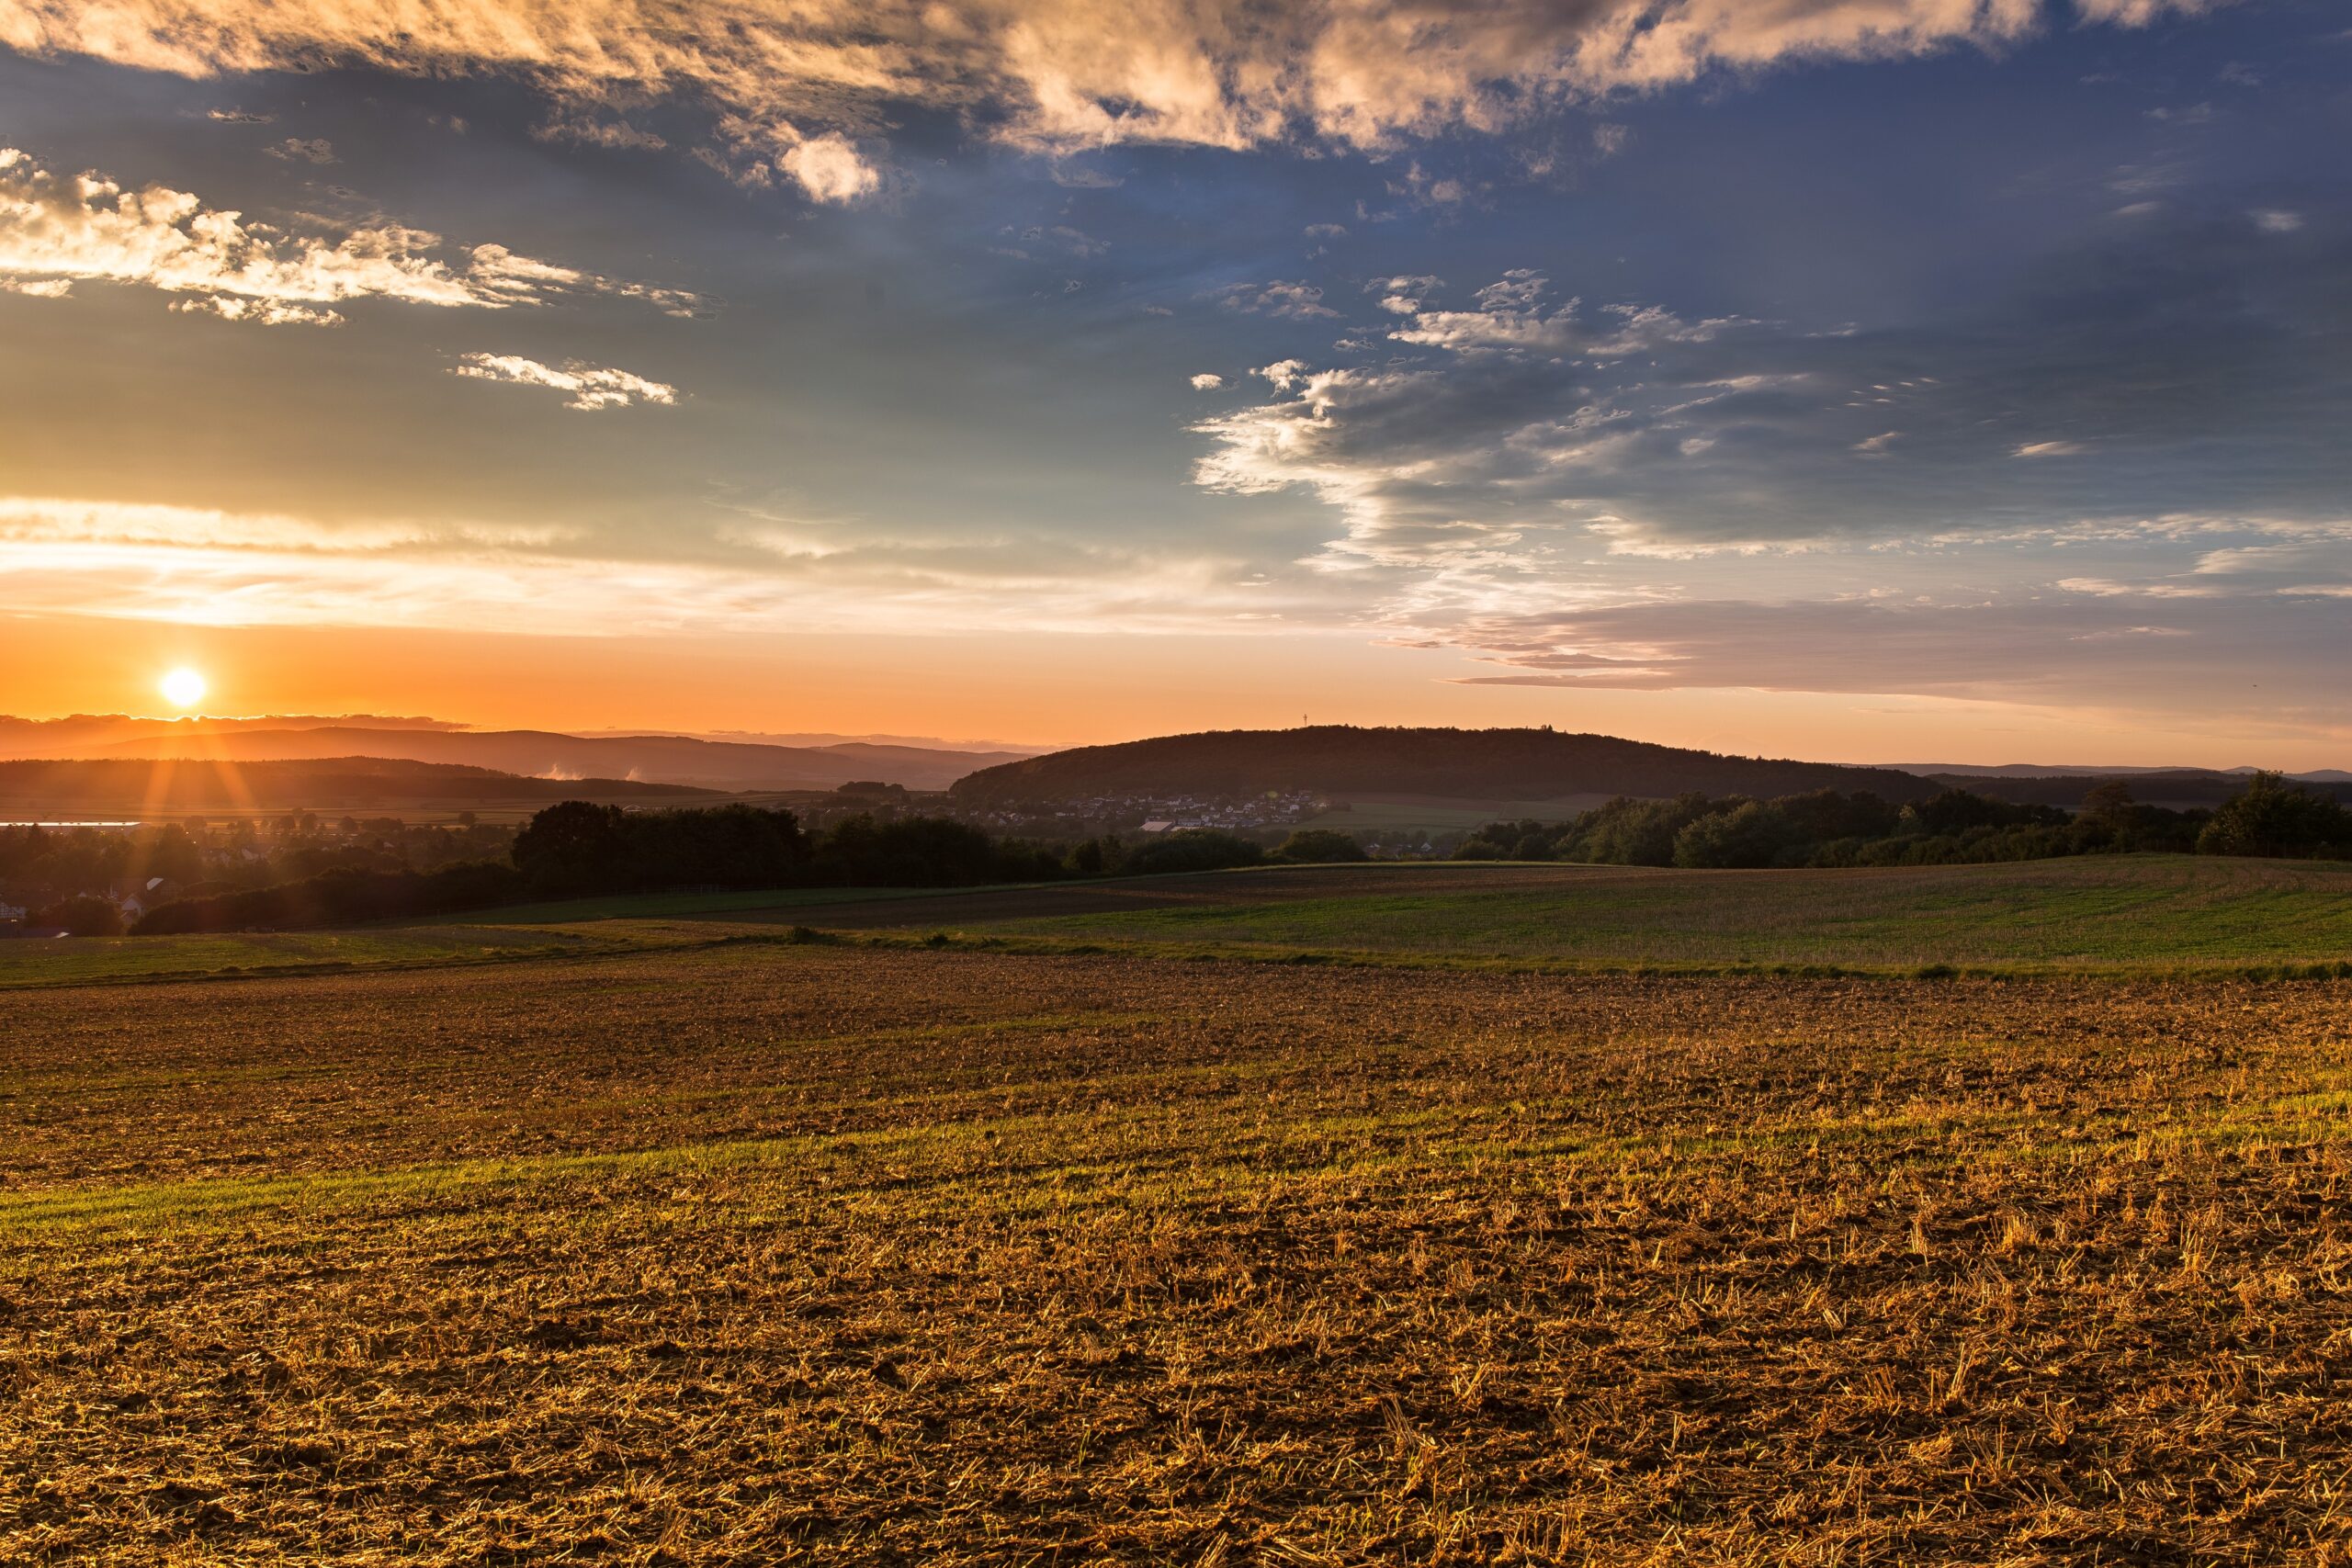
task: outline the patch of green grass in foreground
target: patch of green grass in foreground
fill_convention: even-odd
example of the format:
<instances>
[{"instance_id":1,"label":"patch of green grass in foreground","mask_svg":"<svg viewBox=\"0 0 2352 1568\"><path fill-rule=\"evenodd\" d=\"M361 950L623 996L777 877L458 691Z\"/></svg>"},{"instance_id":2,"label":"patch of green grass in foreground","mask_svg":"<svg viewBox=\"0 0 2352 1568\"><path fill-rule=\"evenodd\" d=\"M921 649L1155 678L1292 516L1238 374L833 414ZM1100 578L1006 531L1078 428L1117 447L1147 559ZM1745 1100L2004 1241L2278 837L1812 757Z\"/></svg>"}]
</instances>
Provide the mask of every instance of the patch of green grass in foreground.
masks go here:
<instances>
[{"instance_id":1,"label":"patch of green grass in foreground","mask_svg":"<svg viewBox=\"0 0 2352 1568\"><path fill-rule=\"evenodd\" d=\"M328 968L431 965L589 951L609 945L580 933L546 930L510 930L447 922L398 928L109 938L76 938L0 942L0 988L125 980L168 979Z\"/></svg>"},{"instance_id":2,"label":"patch of green grass in foreground","mask_svg":"<svg viewBox=\"0 0 2352 1568\"><path fill-rule=\"evenodd\" d=\"M943 892L995 891L996 887L975 889L816 887L619 895L544 902L489 910L465 917L469 924L492 926L536 925L542 926L617 919L663 919L807 908L816 911L830 905L943 897Z\"/></svg>"}]
</instances>

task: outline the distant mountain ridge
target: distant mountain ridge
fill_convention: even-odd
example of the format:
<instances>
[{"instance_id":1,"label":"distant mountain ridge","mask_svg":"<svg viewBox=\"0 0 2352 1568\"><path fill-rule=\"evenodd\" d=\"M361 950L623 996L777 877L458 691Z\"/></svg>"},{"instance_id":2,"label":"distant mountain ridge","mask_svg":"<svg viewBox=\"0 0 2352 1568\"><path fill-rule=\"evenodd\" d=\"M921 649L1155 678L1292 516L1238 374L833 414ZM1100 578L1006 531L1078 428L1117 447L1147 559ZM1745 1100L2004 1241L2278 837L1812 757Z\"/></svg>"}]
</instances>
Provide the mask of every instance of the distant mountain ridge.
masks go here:
<instances>
[{"instance_id":1,"label":"distant mountain ridge","mask_svg":"<svg viewBox=\"0 0 2352 1568\"><path fill-rule=\"evenodd\" d=\"M149 738L201 736L262 729L363 728L369 730L458 730L465 726L430 717L365 715L326 716L277 715L252 717L187 716L172 718L127 715L75 715L51 719L29 719L0 714L0 760L87 756L96 750Z\"/></svg>"},{"instance_id":2,"label":"distant mountain ridge","mask_svg":"<svg viewBox=\"0 0 2352 1568\"><path fill-rule=\"evenodd\" d=\"M1928 775L1940 785L1960 788L2012 803L2072 807L2080 804L2089 790L2120 784L2140 803L2175 809L2218 807L2244 791L2253 771L2151 770L2124 773L2018 774L1951 773ZM2352 783L2321 774L2294 775L2301 789L2340 802L2352 800Z\"/></svg>"},{"instance_id":3,"label":"distant mountain ridge","mask_svg":"<svg viewBox=\"0 0 2352 1568\"><path fill-rule=\"evenodd\" d=\"M790 732L674 729L646 727L581 729L567 732L586 739L666 737L739 744L757 744L822 750L855 745L878 746L967 754L994 753L1005 758L1028 756L1063 748L989 739L960 739L888 733Z\"/></svg>"},{"instance_id":4,"label":"distant mountain ridge","mask_svg":"<svg viewBox=\"0 0 2352 1568\"><path fill-rule=\"evenodd\" d=\"M1894 770L1724 755L1605 736L1525 728L1472 729L1319 726L1294 729L1212 731L1065 750L982 769L956 782L952 792L959 803L1045 802L1139 796L1238 797L1273 792L1305 791L1331 795L1401 794L1476 800L1540 800L1589 794L1665 796L1690 791L1772 796L1825 789L1867 791L1896 802L1926 798L1943 787L1932 780Z\"/></svg>"},{"instance_id":5,"label":"distant mountain ridge","mask_svg":"<svg viewBox=\"0 0 2352 1568\"><path fill-rule=\"evenodd\" d=\"M2222 769L2204 769L2182 766L2076 765L2020 763L1992 765L1956 763L1895 763L1876 765L1928 777L1977 777L2035 778L2066 776L2123 778L2143 775L2209 775L2244 777L2262 770L2250 764ZM2352 783L2352 773L2336 768L2285 773L2289 779L2307 783Z\"/></svg>"},{"instance_id":6,"label":"distant mountain ridge","mask_svg":"<svg viewBox=\"0 0 2352 1568\"><path fill-rule=\"evenodd\" d=\"M337 725L303 728L168 730L87 747L80 755L122 758L216 759L237 761L286 761L359 756L476 766L528 777L633 779L730 791L830 790L856 779L899 784L910 789L939 790L975 768L1012 759L1012 754L941 751L851 742L824 748L795 748L706 740L675 736L582 737L553 731L382 728Z\"/></svg>"},{"instance_id":7,"label":"distant mountain ridge","mask_svg":"<svg viewBox=\"0 0 2352 1568\"><path fill-rule=\"evenodd\" d=\"M0 815L20 815L33 810L74 818L99 816L141 818L160 813L195 812L236 814L302 808L323 811L350 811L425 805L454 811L485 805L547 805L575 796L675 807L709 800L710 793L683 785L609 779L549 780L520 777L478 767L348 756L340 758L252 761L112 760L0 761Z\"/></svg>"}]
</instances>

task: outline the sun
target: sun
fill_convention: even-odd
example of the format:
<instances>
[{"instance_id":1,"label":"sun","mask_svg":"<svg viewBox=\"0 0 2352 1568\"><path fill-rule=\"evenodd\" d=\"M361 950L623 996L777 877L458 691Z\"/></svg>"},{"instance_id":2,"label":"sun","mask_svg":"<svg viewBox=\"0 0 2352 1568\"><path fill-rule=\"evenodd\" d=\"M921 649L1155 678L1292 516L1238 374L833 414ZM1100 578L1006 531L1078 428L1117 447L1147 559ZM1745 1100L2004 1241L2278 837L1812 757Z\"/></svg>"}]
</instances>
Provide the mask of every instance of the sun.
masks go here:
<instances>
[{"instance_id":1,"label":"sun","mask_svg":"<svg viewBox=\"0 0 2352 1568\"><path fill-rule=\"evenodd\" d=\"M166 700L178 708L190 708L202 700L209 688L205 677L197 670L182 667L173 670L164 675L159 683L160 692Z\"/></svg>"}]
</instances>

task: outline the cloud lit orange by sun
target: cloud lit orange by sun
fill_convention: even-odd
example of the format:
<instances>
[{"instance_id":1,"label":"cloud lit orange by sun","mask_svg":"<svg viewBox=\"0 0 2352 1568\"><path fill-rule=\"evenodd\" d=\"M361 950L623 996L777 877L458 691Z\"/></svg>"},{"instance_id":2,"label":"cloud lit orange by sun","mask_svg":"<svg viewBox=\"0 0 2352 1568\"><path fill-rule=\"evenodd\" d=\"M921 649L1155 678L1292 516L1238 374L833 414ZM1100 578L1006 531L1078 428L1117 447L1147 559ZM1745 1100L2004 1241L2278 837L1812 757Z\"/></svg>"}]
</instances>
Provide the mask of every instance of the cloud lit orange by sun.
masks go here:
<instances>
[{"instance_id":1,"label":"cloud lit orange by sun","mask_svg":"<svg viewBox=\"0 0 2352 1568\"><path fill-rule=\"evenodd\" d=\"M203 700L209 690L209 682L203 673L190 667L181 666L167 671L159 681L158 689L163 697L175 707L184 710L191 708Z\"/></svg>"}]
</instances>

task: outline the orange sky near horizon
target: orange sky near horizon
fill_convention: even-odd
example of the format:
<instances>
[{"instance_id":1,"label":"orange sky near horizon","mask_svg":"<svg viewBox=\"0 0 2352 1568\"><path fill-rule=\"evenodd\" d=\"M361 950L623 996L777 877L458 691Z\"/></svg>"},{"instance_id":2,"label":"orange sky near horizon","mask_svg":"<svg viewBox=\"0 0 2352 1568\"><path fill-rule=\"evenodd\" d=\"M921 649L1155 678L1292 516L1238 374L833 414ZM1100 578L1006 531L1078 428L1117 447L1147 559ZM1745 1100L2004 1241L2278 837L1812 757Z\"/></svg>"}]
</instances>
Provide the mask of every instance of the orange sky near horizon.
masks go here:
<instances>
[{"instance_id":1,"label":"orange sky near horizon","mask_svg":"<svg viewBox=\"0 0 2352 1568\"><path fill-rule=\"evenodd\" d=\"M322 626L220 627L92 617L0 618L1 712L32 719L82 713L173 714L156 684L175 666L194 667L211 683L200 711L220 716L375 714L441 718L492 728L884 733L1046 746L1099 743L1204 728L1289 727L1301 721L1478 727L1541 724L1721 751L1837 761L2332 767L2352 753L2338 737L2267 731L2257 722L2150 722L2149 716L1916 696L1692 689L1649 691L1451 684L1478 668L1451 652L1368 645L1361 634L1293 635L1272 659L1265 639L1249 636L1011 635L569 637Z\"/></svg>"},{"instance_id":2,"label":"orange sky near horizon","mask_svg":"<svg viewBox=\"0 0 2352 1568\"><path fill-rule=\"evenodd\" d=\"M0 4L0 713L390 714L500 728L882 734L1044 746L1300 723L1556 727L1735 753L1854 762L2323 768L2352 765L2352 234L2346 73L2323 6L2223 6L2190 0L1809 0L1792 5L1293 3L1089 6L1054 0L729 6L137 0ZM158 682L185 665L209 689L175 705Z\"/></svg>"}]
</instances>

